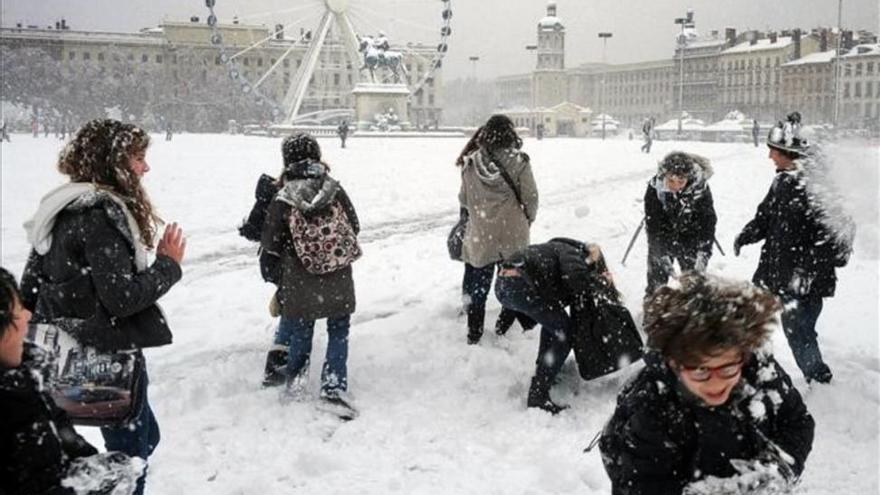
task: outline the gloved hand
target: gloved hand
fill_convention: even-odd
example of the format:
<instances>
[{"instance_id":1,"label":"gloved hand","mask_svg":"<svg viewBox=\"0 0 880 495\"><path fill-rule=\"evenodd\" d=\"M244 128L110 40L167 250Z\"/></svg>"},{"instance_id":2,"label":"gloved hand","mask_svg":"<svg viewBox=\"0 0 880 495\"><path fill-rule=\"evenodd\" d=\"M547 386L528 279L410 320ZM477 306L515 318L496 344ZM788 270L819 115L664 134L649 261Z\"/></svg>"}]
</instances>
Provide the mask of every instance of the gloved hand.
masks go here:
<instances>
[{"instance_id":1,"label":"gloved hand","mask_svg":"<svg viewBox=\"0 0 880 495\"><path fill-rule=\"evenodd\" d=\"M741 235L737 235L735 238L733 246L733 251L734 255L738 257L740 255L740 251L742 246Z\"/></svg>"},{"instance_id":2,"label":"gloved hand","mask_svg":"<svg viewBox=\"0 0 880 495\"><path fill-rule=\"evenodd\" d=\"M804 296L810 293L811 287L814 279L814 275L810 274L805 270L800 268L796 268L788 285L788 291L792 294L798 296Z\"/></svg>"},{"instance_id":3,"label":"gloved hand","mask_svg":"<svg viewBox=\"0 0 880 495\"><path fill-rule=\"evenodd\" d=\"M277 296L277 291L272 297L269 302L269 312L272 317L276 317L280 316L281 312L281 307L278 301Z\"/></svg>"}]
</instances>

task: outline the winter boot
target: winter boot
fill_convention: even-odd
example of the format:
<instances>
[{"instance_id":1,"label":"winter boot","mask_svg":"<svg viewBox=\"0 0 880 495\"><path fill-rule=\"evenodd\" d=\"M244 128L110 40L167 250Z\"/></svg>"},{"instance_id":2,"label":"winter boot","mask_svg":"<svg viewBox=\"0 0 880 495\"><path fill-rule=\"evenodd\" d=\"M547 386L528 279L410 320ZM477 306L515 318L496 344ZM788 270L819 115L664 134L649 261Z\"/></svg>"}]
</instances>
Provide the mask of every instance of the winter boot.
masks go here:
<instances>
[{"instance_id":1,"label":"winter boot","mask_svg":"<svg viewBox=\"0 0 880 495\"><path fill-rule=\"evenodd\" d=\"M495 333L499 336L504 336L513 324L516 319L517 315L515 312L507 309L502 309L495 324Z\"/></svg>"},{"instance_id":2,"label":"winter boot","mask_svg":"<svg viewBox=\"0 0 880 495\"><path fill-rule=\"evenodd\" d=\"M544 377L536 376L532 378L527 400L527 407L532 408L539 408L553 415L555 415L569 407L566 405L560 405L553 402L550 396L549 392L552 381Z\"/></svg>"},{"instance_id":3,"label":"winter boot","mask_svg":"<svg viewBox=\"0 0 880 495\"><path fill-rule=\"evenodd\" d=\"M267 355L262 386L265 387L273 387L283 385L286 380L285 369L287 365L288 357L288 351L285 349L278 349L274 348L269 351Z\"/></svg>"},{"instance_id":4,"label":"winter boot","mask_svg":"<svg viewBox=\"0 0 880 495\"><path fill-rule=\"evenodd\" d=\"M833 377L832 371L830 369L825 363L821 363L817 368L817 370L811 373L807 378L807 382L809 383L813 381L824 384L830 383Z\"/></svg>"},{"instance_id":5,"label":"winter boot","mask_svg":"<svg viewBox=\"0 0 880 495\"><path fill-rule=\"evenodd\" d=\"M467 341L469 345L473 345L478 344L482 336L485 316L485 309L481 308L479 311L475 311L470 308L468 310L468 328Z\"/></svg>"},{"instance_id":6,"label":"winter boot","mask_svg":"<svg viewBox=\"0 0 880 495\"><path fill-rule=\"evenodd\" d=\"M524 332L531 330L537 326L537 322L533 319L527 315L523 313L517 313L517 319Z\"/></svg>"},{"instance_id":7,"label":"winter boot","mask_svg":"<svg viewBox=\"0 0 880 495\"><path fill-rule=\"evenodd\" d=\"M300 401L306 398L309 378L310 362L308 359L296 375L290 376L285 375L287 387L285 393L288 398L296 401Z\"/></svg>"}]
</instances>

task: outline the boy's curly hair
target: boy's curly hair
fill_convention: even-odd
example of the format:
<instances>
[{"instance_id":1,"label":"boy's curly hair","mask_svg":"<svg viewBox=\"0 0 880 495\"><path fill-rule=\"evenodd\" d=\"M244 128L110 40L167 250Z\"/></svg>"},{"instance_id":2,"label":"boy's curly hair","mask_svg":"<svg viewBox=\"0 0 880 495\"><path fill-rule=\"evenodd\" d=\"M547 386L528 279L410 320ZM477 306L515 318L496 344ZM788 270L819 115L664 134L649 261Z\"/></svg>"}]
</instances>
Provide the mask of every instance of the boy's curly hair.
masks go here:
<instances>
[{"instance_id":1,"label":"boy's curly hair","mask_svg":"<svg viewBox=\"0 0 880 495\"><path fill-rule=\"evenodd\" d=\"M746 352L754 351L763 344L779 321L778 316L781 305L774 295L747 282L738 282L691 272L681 276L679 288L660 287L645 304L645 330L648 337L647 346L658 351L665 357L687 366L697 366L707 356L716 355L730 348L738 348Z\"/></svg>"}]
</instances>

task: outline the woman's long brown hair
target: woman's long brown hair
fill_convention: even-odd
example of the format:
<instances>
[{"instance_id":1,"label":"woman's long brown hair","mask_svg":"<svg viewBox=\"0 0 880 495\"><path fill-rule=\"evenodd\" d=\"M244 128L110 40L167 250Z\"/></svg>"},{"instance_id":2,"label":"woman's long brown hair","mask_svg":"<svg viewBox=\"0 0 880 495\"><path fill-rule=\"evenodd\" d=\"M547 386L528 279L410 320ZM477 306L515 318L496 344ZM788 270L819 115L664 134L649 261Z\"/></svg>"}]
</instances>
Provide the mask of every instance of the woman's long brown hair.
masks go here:
<instances>
[{"instance_id":1,"label":"woman's long brown hair","mask_svg":"<svg viewBox=\"0 0 880 495\"><path fill-rule=\"evenodd\" d=\"M71 182L93 182L96 186L108 189L120 197L125 203L139 227L141 242L149 249L153 248L158 224L163 223L155 212L140 179L130 167L130 159L140 153L144 153L150 144L149 135L142 129L136 126L108 119L99 119L88 122L80 129L62 151L58 163L58 171L70 177Z\"/></svg>"}]
</instances>

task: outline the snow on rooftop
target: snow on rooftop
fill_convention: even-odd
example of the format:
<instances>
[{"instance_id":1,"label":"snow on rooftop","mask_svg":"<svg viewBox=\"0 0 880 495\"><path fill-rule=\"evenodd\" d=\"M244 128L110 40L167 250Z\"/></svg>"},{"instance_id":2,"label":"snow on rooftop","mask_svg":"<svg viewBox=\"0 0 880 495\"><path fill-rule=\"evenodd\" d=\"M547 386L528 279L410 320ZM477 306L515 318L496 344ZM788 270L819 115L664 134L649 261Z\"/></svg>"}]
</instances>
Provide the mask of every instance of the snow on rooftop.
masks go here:
<instances>
[{"instance_id":1,"label":"snow on rooftop","mask_svg":"<svg viewBox=\"0 0 880 495\"><path fill-rule=\"evenodd\" d=\"M558 25L558 26L562 27L562 21L559 17L553 16L547 16L543 18L538 23L539 27L554 28Z\"/></svg>"},{"instance_id":2,"label":"snow on rooftop","mask_svg":"<svg viewBox=\"0 0 880 495\"><path fill-rule=\"evenodd\" d=\"M787 63L783 64L783 66L792 66L808 64L827 63L833 60L835 55L835 50L829 50L829 51L813 53Z\"/></svg>"},{"instance_id":3,"label":"snow on rooftop","mask_svg":"<svg viewBox=\"0 0 880 495\"><path fill-rule=\"evenodd\" d=\"M792 37L778 37L776 43L771 43L771 39L767 38L758 40L754 45L749 41L738 44L733 47L723 51L723 54L746 53L754 51L777 49L786 47L792 43Z\"/></svg>"},{"instance_id":4,"label":"snow on rooftop","mask_svg":"<svg viewBox=\"0 0 880 495\"><path fill-rule=\"evenodd\" d=\"M880 43L876 43L874 44L860 44L855 46L848 52L841 57L843 58L870 55L880 55Z\"/></svg>"}]
</instances>

